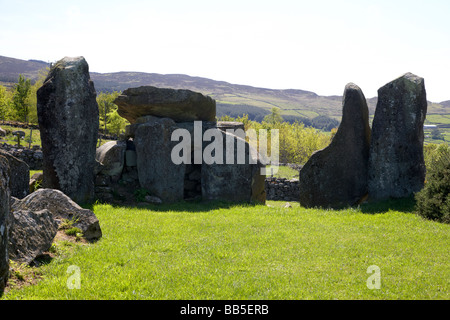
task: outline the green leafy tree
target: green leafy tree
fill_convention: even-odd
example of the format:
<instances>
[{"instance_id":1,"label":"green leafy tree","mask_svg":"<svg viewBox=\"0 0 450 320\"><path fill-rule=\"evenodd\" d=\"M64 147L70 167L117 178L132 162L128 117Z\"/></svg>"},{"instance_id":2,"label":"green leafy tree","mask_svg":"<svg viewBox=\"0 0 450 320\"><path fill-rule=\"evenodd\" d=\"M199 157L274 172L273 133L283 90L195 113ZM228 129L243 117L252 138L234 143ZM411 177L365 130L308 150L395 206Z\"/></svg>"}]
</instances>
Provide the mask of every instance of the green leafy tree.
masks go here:
<instances>
[{"instance_id":1,"label":"green leafy tree","mask_svg":"<svg viewBox=\"0 0 450 320\"><path fill-rule=\"evenodd\" d=\"M28 115L30 107L29 100L29 96L31 92L31 82L28 78L27 80L23 75L19 75L18 83L14 87L14 91L12 100L12 104L16 114L16 119L23 122L28 123Z\"/></svg>"},{"instance_id":2,"label":"green leafy tree","mask_svg":"<svg viewBox=\"0 0 450 320\"><path fill-rule=\"evenodd\" d=\"M271 110L271 112L269 115L265 116L263 121L273 125L284 121L283 118L280 113L280 109L275 107L274 106Z\"/></svg>"},{"instance_id":3,"label":"green leafy tree","mask_svg":"<svg viewBox=\"0 0 450 320\"><path fill-rule=\"evenodd\" d=\"M7 90L5 86L0 86L0 119L3 121L8 120L10 116L12 111L11 107L12 103L12 96L11 92Z\"/></svg>"},{"instance_id":4,"label":"green leafy tree","mask_svg":"<svg viewBox=\"0 0 450 320\"><path fill-rule=\"evenodd\" d=\"M39 73L38 78L35 83L31 85L30 89L30 93L28 99L29 108L28 117L28 121L32 123L37 124L38 123L37 108L37 91L43 84L47 76L48 72L51 69L47 68L42 70Z\"/></svg>"},{"instance_id":5,"label":"green leafy tree","mask_svg":"<svg viewBox=\"0 0 450 320\"><path fill-rule=\"evenodd\" d=\"M100 130L102 130L104 134L110 133L111 134L118 135L125 127L129 122L125 119L120 116L117 111L118 109L117 105L114 104L114 100L120 95L120 92L115 91L111 93L102 92L97 95L97 101L99 108L99 124Z\"/></svg>"}]
</instances>

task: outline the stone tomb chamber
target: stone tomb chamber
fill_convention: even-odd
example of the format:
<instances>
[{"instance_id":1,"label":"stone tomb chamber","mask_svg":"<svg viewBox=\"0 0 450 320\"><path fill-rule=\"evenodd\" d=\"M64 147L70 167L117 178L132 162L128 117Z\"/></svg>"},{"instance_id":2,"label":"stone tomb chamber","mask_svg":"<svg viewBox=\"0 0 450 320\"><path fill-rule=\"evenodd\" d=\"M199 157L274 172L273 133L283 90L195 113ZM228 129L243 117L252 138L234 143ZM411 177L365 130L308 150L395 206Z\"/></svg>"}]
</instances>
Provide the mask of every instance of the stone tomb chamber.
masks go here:
<instances>
[{"instance_id":1,"label":"stone tomb chamber","mask_svg":"<svg viewBox=\"0 0 450 320\"><path fill-rule=\"evenodd\" d=\"M197 199L208 200L224 200L238 202L258 202L265 203L265 176L261 174L262 163L257 152L245 141L244 125L238 122L215 122L215 101L211 98L189 90L180 90L160 88L146 86L127 89L115 100L120 115L130 121L122 141L111 141L97 148L96 157L98 164L96 172L96 198L105 201L123 200L155 203ZM246 162L241 162L243 155ZM242 133L240 137L234 133Z\"/></svg>"}]
</instances>

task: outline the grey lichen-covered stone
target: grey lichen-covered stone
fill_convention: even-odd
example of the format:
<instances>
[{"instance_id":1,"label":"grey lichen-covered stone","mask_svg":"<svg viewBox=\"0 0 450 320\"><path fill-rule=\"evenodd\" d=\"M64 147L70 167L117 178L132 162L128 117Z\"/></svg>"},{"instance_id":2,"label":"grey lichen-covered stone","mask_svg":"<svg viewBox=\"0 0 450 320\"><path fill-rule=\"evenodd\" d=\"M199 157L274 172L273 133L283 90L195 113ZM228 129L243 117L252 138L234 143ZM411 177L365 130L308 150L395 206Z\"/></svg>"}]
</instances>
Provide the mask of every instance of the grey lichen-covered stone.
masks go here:
<instances>
[{"instance_id":1,"label":"grey lichen-covered stone","mask_svg":"<svg viewBox=\"0 0 450 320\"><path fill-rule=\"evenodd\" d=\"M38 211L20 210L11 212L9 226L9 258L16 262L28 264L45 252L49 250L56 235L58 230L58 225L51 212L46 209Z\"/></svg>"},{"instance_id":2,"label":"grey lichen-covered stone","mask_svg":"<svg viewBox=\"0 0 450 320\"><path fill-rule=\"evenodd\" d=\"M95 156L99 122L99 114L94 85L90 78L88 64L83 57L70 58L66 56L52 67L43 85L37 92L37 106L39 125L42 143L44 180L43 184L45 188L58 189L77 202L90 202L94 195L94 180Z\"/></svg>"},{"instance_id":3,"label":"grey lichen-covered stone","mask_svg":"<svg viewBox=\"0 0 450 320\"><path fill-rule=\"evenodd\" d=\"M61 191L53 189L39 189L23 199L14 199L15 201L11 206L11 210L14 211L26 210L35 212L46 209L50 211L59 226L65 220L73 221L73 226L80 229L87 240L95 240L100 238L102 234L99 221L95 215L91 210L81 208L78 204L73 201Z\"/></svg>"},{"instance_id":4,"label":"grey lichen-covered stone","mask_svg":"<svg viewBox=\"0 0 450 320\"><path fill-rule=\"evenodd\" d=\"M222 146L225 148L227 141L233 141L234 148L230 150L223 149L223 159L218 158L209 164L204 158L201 170L202 194L203 200L223 200L235 202L252 202L265 203L266 199L265 184L265 176L261 170L264 166L259 159L259 155L256 150L252 148L248 142L235 135L228 133L216 128L218 135L222 140ZM203 157L209 156L209 152L205 152ZM227 159L227 152L230 156ZM238 145L243 145L242 149ZM214 150L211 154L216 152Z\"/></svg>"},{"instance_id":5,"label":"grey lichen-covered stone","mask_svg":"<svg viewBox=\"0 0 450 320\"><path fill-rule=\"evenodd\" d=\"M158 120L141 124L135 131L135 137L134 141L136 149L137 165L138 176L141 187L150 191L152 195L158 197L164 202L174 202L183 200L184 194L184 186L185 164L174 164L171 158L171 154L173 147L178 143L171 140L172 132L178 128L173 120L166 118L162 118Z\"/></svg>"},{"instance_id":6,"label":"grey lichen-covered stone","mask_svg":"<svg viewBox=\"0 0 450 320\"><path fill-rule=\"evenodd\" d=\"M1 297L7 282L9 275L9 263L8 246L9 242L8 235L8 220L10 212L10 202L9 179L9 167L8 160L4 157L0 155L0 297Z\"/></svg>"},{"instance_id":7,"label":"grey lichen-covered stone","mask_svg":"<svg viewBox=\"0 0 450 320\"><path fill-rule=\"evenodd\" d=\"M339 208L354 205L367 194L367 181L370 140L369 113L367 103L362 90L353 83L349 83L345 89L343 100L343 114L341 123L337 132L330 145L322 150L315 152L300 171L300 205L307 207L316 207Z\"/></svg>"},{"instance_id":8,"label":"grey lichen-covered stone","mask_svg":"<svg viewBox=\"0 0 450 320\"><path fill-rule=\"evenodd\" d=\"M29 188L30 170L28 164L12 155L4 150L0 150L0 155L5 157L8 161L10 170L10 180L9 185L11 196L13 196L20 199L23 198L29 194Z\"/></svg>"},{"instance_id":9,"label":"grey lichen-covered stone","mask_svg":"<svg viewBox=\"0 0 450 320\"><path fill-rule=\"evenodd\" d=\"M177 122L201 120L199 121L215 121L216 111L216 105L215 100L202 94L188 90L180 89L159 88L151 86L143 86L136 88L130 88L126 90L119 96L115 99L114 103L118 105L118 111L119 115L126 119L133 125L139 117L151 115L164 118L165 117L170 118Z\"/></svg>"},{"instance_id":10,"label":"grey lichen-covered stone","mask_svg":"<svg viewBox=\"0 0 450 320\"><path fill-rule=\"evenodd\" d=\"M124 165L126 146L126 141L110 141L100 146L96 151L96 160L102 164L101 174L111 176L115 176L121 174L123 169Z\"/></svg>"},{"instance_id":11,"label":"grey lichen-covered stone","mask_svg":"<svg viewBox=\"0 0 450 320\"><path fill-rule=\"evenodd\" d=\"M369 170L368 187L370 200L378 200L407 197L423 189L425 178L425 168L423 152L423 144L424 140L423 125L427 111L427 104L424 78L408 73L381 87L378 91L378 101L372 126L372 134L369 163Z\"/></svg>"}]
</instances>

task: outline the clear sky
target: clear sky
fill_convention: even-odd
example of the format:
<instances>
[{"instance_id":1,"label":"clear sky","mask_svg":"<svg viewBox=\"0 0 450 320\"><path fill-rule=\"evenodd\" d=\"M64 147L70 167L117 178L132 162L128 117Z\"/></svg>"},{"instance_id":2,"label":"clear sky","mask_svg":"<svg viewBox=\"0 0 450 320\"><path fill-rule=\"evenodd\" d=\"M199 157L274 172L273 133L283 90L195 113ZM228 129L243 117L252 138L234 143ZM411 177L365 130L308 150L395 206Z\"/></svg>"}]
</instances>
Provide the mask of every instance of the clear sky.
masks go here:
<instances>
[{"instance_id":1,"label":"clear sky","mask_svg":"<svg viewBox=\"0 0 450 320\"><path fill-rule=\"evenodd\" d=\"M322 95L341 95L347 82L353 82L360 86L367 98L376 97L378 88L408 71L425 78L428 100L435 102L450 100L450 0L376 0L307 0L187 0L162 0L52 1L0 0L0 55L28 60L56 61L66 56L84 56L93 72L137 71L167 74L179 73L235 83L277 89L299 89L312 91Z\"/></svg>"}]
</instances>

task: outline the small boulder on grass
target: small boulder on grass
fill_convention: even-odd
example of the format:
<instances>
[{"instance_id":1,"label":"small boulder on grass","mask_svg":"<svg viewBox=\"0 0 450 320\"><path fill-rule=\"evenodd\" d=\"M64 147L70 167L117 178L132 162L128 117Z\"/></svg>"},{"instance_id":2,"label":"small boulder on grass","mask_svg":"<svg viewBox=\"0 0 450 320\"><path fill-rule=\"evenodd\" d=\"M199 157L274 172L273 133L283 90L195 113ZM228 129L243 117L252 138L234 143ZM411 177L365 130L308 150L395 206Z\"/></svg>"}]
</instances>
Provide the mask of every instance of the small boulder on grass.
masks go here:
<instances>
[{"instance_id":1,"label":"small boulder on grass","mask_svg":"<svg viewBox=\"0 0 450 320\"><path fill-rule=\"evenodd\" d=\"M57 232L57 223L50 211L46 209L37 211L21 210L13 211L9 217L9 243L8 248L9 258L15 262L29 264L35 259L50 249Z\"/></svg>"},{"instance_id":2,"label":"small boulder on grass","mask_svg":"<svg viewBox=\"0 0 450 320\"><path fill-rule=\"evenodd\" d=\"M83 232L83 237L90 241L98 239L103 235L97 218L94 213L90 210L82 208L61 191L53 189L39 189L21 200L15 198L11 206L12 211L23 210L40 211L38 210L48 209L58 223L58 227L64 220L69 220L73 221L73 226L78 228Z\"/></svg>"}]
</instances>

